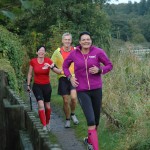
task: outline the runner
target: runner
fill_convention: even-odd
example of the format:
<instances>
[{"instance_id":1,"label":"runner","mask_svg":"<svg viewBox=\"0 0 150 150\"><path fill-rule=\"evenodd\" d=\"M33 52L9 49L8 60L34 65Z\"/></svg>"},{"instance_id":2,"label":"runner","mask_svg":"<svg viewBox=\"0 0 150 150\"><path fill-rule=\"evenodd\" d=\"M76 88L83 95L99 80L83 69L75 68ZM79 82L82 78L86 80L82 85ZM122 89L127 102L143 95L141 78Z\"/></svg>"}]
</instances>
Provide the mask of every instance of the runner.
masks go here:
<instances>
[{"instance_id":1,"label":"runner","mask_svg":"<svg viewBox=\"0 0 150 150\"><path fill-rule=\"evenodd\" d=\"M68 56L64 62L63 67L64 72L66 76L71 82L74 88L75 87L76 87L78 99L87 121L88 129L88 137L83 139L86 144L87 142L88 149L91 150L99 150L99 148L97 130L99 124L101 107L102 101L102 80L101 76L107 73L112 70L113 67L111 62L104 51L102 49L92 45L92 41L90 33L85 31L86 32L82 32L79 36L79 41L80 45L76 47L76 50L72 51L69 56ZM74 63L75 71L75 76L72 76L70 70L69 72L69 68L72 63ZM103 65L100 64L102 63Z\"/></svg>"},{"instance_id":2,"label":"runner","mask_svg":"<svg viewBox=\"0 0 150 150\"><path fill-rule=\"evenodd\" d=\"M76 90L75 89L68 80L64 74L60 74L62 75L58 75L59 84L58 87L58 94L62 96L63 100L63 109L65 114L66 120L65 124L65 128L70 128L70 118L72 119L74 124L77 125L79 122L75 114L75 110L77 102ZM51 58L58 68L62 68L63 63L66 58L67 58L70 53L70 52L74 50L74 47L71 46L72 40L72 35L69 33L64 33L62 36L62 42L63 46L55 50ZM74 67L73 63L70 67L71 74L73 75L74 73ZM71 101L70 99L71 96Z\"/></svg>"},{"instance_id":3,"label":"runner","mask_svg":"<svg viewBox=\"0 0 150 150\"><path fill-rule=\"evenodd\" d=\"M32 89L37 101L38 105L38 109L39 117L43 126L43 130L46 131L50 131L50 119L51 111L50 102L52 89L51 88L49 76L50 71L50 67L55 73L59 74L63 71L62 70L57 68L56 67L50 58L45 57L46 52L46 48L43 46L41 46L37 48L37 53L36 51L37 57L30 60L30 64L28 73L27 82L27 90L30 91L31 91L30 85L31 87L31 80L33 72L34 74L34 81Z\"/></svg>"}]
</instances>

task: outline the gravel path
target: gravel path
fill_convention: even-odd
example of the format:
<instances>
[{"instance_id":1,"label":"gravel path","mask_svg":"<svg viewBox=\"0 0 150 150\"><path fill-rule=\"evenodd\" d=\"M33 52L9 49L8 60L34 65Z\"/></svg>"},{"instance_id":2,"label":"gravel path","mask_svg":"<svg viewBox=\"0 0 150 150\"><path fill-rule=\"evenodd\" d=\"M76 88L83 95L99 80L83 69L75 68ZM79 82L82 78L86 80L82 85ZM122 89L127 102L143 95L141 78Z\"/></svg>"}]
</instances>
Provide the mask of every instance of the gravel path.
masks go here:
<instances>
[{"instance_id":1,"label":"gravel path","mask_svg":"<svg viewBox=\"0 0 150 150\"><path fill-rule=\"evenodd\" d=\"M82 141L80 141L76 138L75 134L74 129L70 128L64 128L64 121L62 117L63 116L61 116L57 113L57 111L58 113L57 108L52 106L53 114L52 112L51 119L51 133L55 135L59 143L62 148L62 150L84 150L86 149ZM35 98L33 94L34 93L31 93L32 103L33 111L37 112L37 103Z\"/></svg>"}]
</instances>

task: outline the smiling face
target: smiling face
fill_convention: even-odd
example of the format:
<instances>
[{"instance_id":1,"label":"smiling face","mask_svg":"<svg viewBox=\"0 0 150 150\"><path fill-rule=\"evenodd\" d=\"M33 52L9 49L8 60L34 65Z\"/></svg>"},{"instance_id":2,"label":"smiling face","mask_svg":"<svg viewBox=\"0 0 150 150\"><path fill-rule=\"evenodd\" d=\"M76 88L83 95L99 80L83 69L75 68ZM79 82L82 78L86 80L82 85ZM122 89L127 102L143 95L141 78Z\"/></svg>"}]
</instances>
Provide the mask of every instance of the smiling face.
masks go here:
<instances>
[{"instance_id":1,"label":"smiling face","mask_svg":"<svg viewBox=\"0 0 150 150\"><path fill-rule=\"evenodd\" d=\"M71 35L67 35L63 37L62 40L63 46L67 48L71 46L72 40L72 39Z\"/></svg>"},{"instance_id":2,"label":"smiling face","mask_svg":"<svg viewBox=\"0 0 150 150\"><path fill-rule=\"evenodd\" d=\"M39 58L44 58L44 57L46 53L45 49L46 48L42 47L37 51L36 55L37 54Z\"/></svg>"},{"instance_id":3,"label":"smiling face","mask_svg":"<svg viewBox=\"0 0 150 150\"><path fill-rule=\"evenodd\" d=\"M89 49L92 44L92 41L90 36L86 34L85 34L80 37L80 41L79 42L83 50L84 49Z\"/></svg>"}]
</instances>

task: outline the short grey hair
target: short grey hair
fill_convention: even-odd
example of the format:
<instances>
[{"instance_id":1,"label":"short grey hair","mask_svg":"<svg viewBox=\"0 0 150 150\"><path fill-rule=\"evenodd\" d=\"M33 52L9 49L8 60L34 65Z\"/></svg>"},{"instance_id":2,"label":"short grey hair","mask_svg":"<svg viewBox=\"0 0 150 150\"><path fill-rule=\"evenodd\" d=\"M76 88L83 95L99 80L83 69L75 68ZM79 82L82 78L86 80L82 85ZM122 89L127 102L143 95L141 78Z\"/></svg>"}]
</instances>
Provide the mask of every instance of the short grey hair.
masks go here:
<instances>
[{"instance_id":1,"label":"short grey hair","mask_svg":"<svg viewBox=\"0 0 150 150\"><path fill-rule=\"evenodd\" d=\"M71 33L67 32L62 35L62 39L66 36L70 36L72 40L72 36Z\"/></svg>"}]
</instances>

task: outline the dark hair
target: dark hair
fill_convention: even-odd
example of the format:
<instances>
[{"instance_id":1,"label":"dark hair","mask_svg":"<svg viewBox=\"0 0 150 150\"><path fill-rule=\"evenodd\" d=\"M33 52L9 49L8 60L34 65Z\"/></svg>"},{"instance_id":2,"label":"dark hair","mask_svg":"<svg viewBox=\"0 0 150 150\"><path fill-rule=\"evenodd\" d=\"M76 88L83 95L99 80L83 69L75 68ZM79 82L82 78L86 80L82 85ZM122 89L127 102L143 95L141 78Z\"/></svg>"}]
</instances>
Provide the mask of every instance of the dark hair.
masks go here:
<instances>
[{"instance_id":1,"label":"dark hair","mask_svg":"<svg viewBox=\"0 0 150 150\"><path fill-rule=\"evenodd\" d=\"M79 40L80 40L82 35L89 35L91 38L91 36L90 32L86 31L84 31L80 33L79 36Z\"/></svg>"},{"instance_id":2,"label":"dark hair","mask_svg":"<svg viewBox=\"0 0 150 150\"><path fill-rule=\"evenodd\" d=\"M46 47L43 45L41 45L37 47L37 53L42 46L45 50L46 52Z\"/></svg>"}]
</instances>

